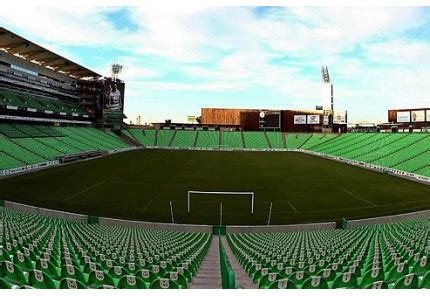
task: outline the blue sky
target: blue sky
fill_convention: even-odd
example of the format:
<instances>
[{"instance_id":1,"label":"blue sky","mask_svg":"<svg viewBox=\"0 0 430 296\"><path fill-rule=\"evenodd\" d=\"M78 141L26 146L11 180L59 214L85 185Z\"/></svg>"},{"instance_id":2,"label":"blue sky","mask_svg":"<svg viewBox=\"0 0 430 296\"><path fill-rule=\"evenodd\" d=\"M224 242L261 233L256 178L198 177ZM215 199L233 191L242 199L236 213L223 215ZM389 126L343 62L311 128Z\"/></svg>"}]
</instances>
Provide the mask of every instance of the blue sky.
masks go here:
<instances>
[{"instance_id":1,"label":"blue sky","mask_svg":"<svg viewBox=\"0 0 430 296\"><path fill-rule=\"evenodd\" d=\"M15 14L6 9L0 11L0 25L26 37L104 75L109 75L109 65L114 61L124 64L124 72L120 77L126 81L126 114L132 121L140 114L145 122L163 121L168 118L184 123L188 115L200 115L200 107L224 107L290 109L311 109L322 103L322 87L320 69L322 65L328 65L335 91L335 109L347 109L350 121L386 121L388 108L430 107L430 9L425 7L234 7L189 8L95 7L25 7Z\"/></svg>"}]
</instances>

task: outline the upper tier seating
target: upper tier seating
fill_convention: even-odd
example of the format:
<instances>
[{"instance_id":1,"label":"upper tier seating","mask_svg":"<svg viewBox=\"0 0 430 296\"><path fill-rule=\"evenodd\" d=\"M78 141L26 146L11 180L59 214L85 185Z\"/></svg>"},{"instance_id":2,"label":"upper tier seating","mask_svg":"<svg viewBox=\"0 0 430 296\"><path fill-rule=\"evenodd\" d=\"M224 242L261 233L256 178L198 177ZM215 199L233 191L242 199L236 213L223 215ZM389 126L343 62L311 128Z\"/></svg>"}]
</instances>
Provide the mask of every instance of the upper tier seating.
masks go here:
<instances>
[{"instance_id":1,"label":"upper tier seating","mask_svg":"<svg viewBox=\"0 0 430 296\"><path fill-rule=\"evenodd\" d=\"M348 230L337 230L273 233L251 234L227 234L228 242L238 260L255 284L262 288L284 288L288 289L305 288L430 288L430 219L426 218L391 224L361 227Z\"/></svg>"},{"instance_id":2,"label":"upper tier seating","mask_svg":"<svg viewBox=\"0 0 430 296\"><path fill-rule=\"evenodd\" d=\"M207 233L178 232L98 225L92 225L81 222L50 218L39 215L6 209L0 207L0 288L15 288L22 287L45 288L172 288L187 288L199 268L213 237Z\"/></svg>"},{"instance_id":3,"label":"upper tier seating","mask_svg":"<svg viewBox=\"0 0 430 296\"><path fill-rule=\"evenodd\" d=\"M20 108L27 110L29 109L41 112L53 113L61 115L76 116L90 116L90 114L82 108L76 103L61 100L50 98L43 97L30 94L7 89L0 89L0 106L12 106Z\"/></svg>"}]
</instances>

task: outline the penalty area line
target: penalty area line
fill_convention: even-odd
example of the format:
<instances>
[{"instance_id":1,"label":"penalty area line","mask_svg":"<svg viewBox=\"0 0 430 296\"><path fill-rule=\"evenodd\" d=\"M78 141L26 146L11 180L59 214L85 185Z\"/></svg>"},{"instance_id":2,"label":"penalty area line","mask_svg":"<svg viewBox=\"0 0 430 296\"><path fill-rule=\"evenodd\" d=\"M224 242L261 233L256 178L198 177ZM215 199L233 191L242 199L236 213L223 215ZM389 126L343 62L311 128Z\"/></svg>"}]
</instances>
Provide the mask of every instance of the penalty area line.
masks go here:
<instances>
[{"instance_id":1,"label":"penalty area line","mask_svg":"<svg viewBox=\"0 0 430 296\"><path fill-rule=\"evenodd\" d=\"M106 181L107 180L102 181L91 186L77 193L67 197L61 201L67 201L74 197L78 196L84 193L94 189L99 186L107 182Z\"/></svg>"},{"instance_id":2,"label":"penalty area line","mask_svg":"<svg viewBox=\"0 0 430 296\"><path fill-rule=\"evenodd\" d=\"M142 212L145 212L146 210L150 205L151 203L152 205L153 199L151 199L146 205L143 209Z\"/></svg>"},{"instance_id":3,"label":"penalty area line","mask_svg":"<svg viewBox=\"0 0 430 296\"><path fill-rule=\"evenodd\" d=\"M294 206L288 201L287 202L291 208L292 208L294 212L298 212Z\"/></svg>"},{"instance_id":4,"label":"penalty area line","mask_svg":"<svg viewBox=\"0 0 430 296\"><path fill-rule=\"evenodd\" d=\"M370 201L349 191L341 187L337 187L341 190L354 197L375 207L377 207L377 205Z\"/></svg>"}]
</instances>

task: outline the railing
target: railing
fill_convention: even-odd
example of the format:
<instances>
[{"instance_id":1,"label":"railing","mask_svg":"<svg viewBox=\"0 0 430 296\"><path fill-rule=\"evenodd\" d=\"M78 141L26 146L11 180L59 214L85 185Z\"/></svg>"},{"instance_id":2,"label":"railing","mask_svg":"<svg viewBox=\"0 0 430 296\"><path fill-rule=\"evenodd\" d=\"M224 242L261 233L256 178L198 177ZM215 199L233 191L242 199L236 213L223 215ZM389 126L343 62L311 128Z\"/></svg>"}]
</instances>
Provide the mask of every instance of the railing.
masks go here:
<instances>
[{"instance_id":1,"label":"railing","mask_svg":"<svg viewBox=\"0 0 430 296\"><path fill-rule=\"evenodd\" d=\"M222 284L223 289L234 289L236 288L235 279L235 275L229 261L224 249L222 245L221 239L219 237L219 242L220 264Z\"/></svg>"}]
</instances>

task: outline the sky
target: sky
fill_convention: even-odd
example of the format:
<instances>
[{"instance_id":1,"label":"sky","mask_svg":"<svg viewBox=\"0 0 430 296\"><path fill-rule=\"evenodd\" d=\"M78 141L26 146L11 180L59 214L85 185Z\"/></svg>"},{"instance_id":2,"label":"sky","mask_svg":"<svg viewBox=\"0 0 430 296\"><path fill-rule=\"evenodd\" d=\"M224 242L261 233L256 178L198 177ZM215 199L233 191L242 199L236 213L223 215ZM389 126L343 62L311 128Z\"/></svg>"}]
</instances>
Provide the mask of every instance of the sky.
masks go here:
<instances>
[{"instance_id":1,"label":"sky","mask_svg":"<svg viewBox=\"0 0 430 296\"><path fill-rule=\"evenodd\" d=\"M105 76L110 76L110 66L114 61L125 66L120 78L126 81L125 113L133 123L139 114L144 122L158 122L170 119L175 122L186 122L188 115L200 115L200 107L213 107L277 109L313 109L322 103L322 89L321 66L327 64L334 87L335 109L348 110L348 121L387 122L387 109L430 107L430 7L191 7L144 7L21 7L18 14L6 9L0 10L0 25Z\"/></svg>"}]
</instances>

